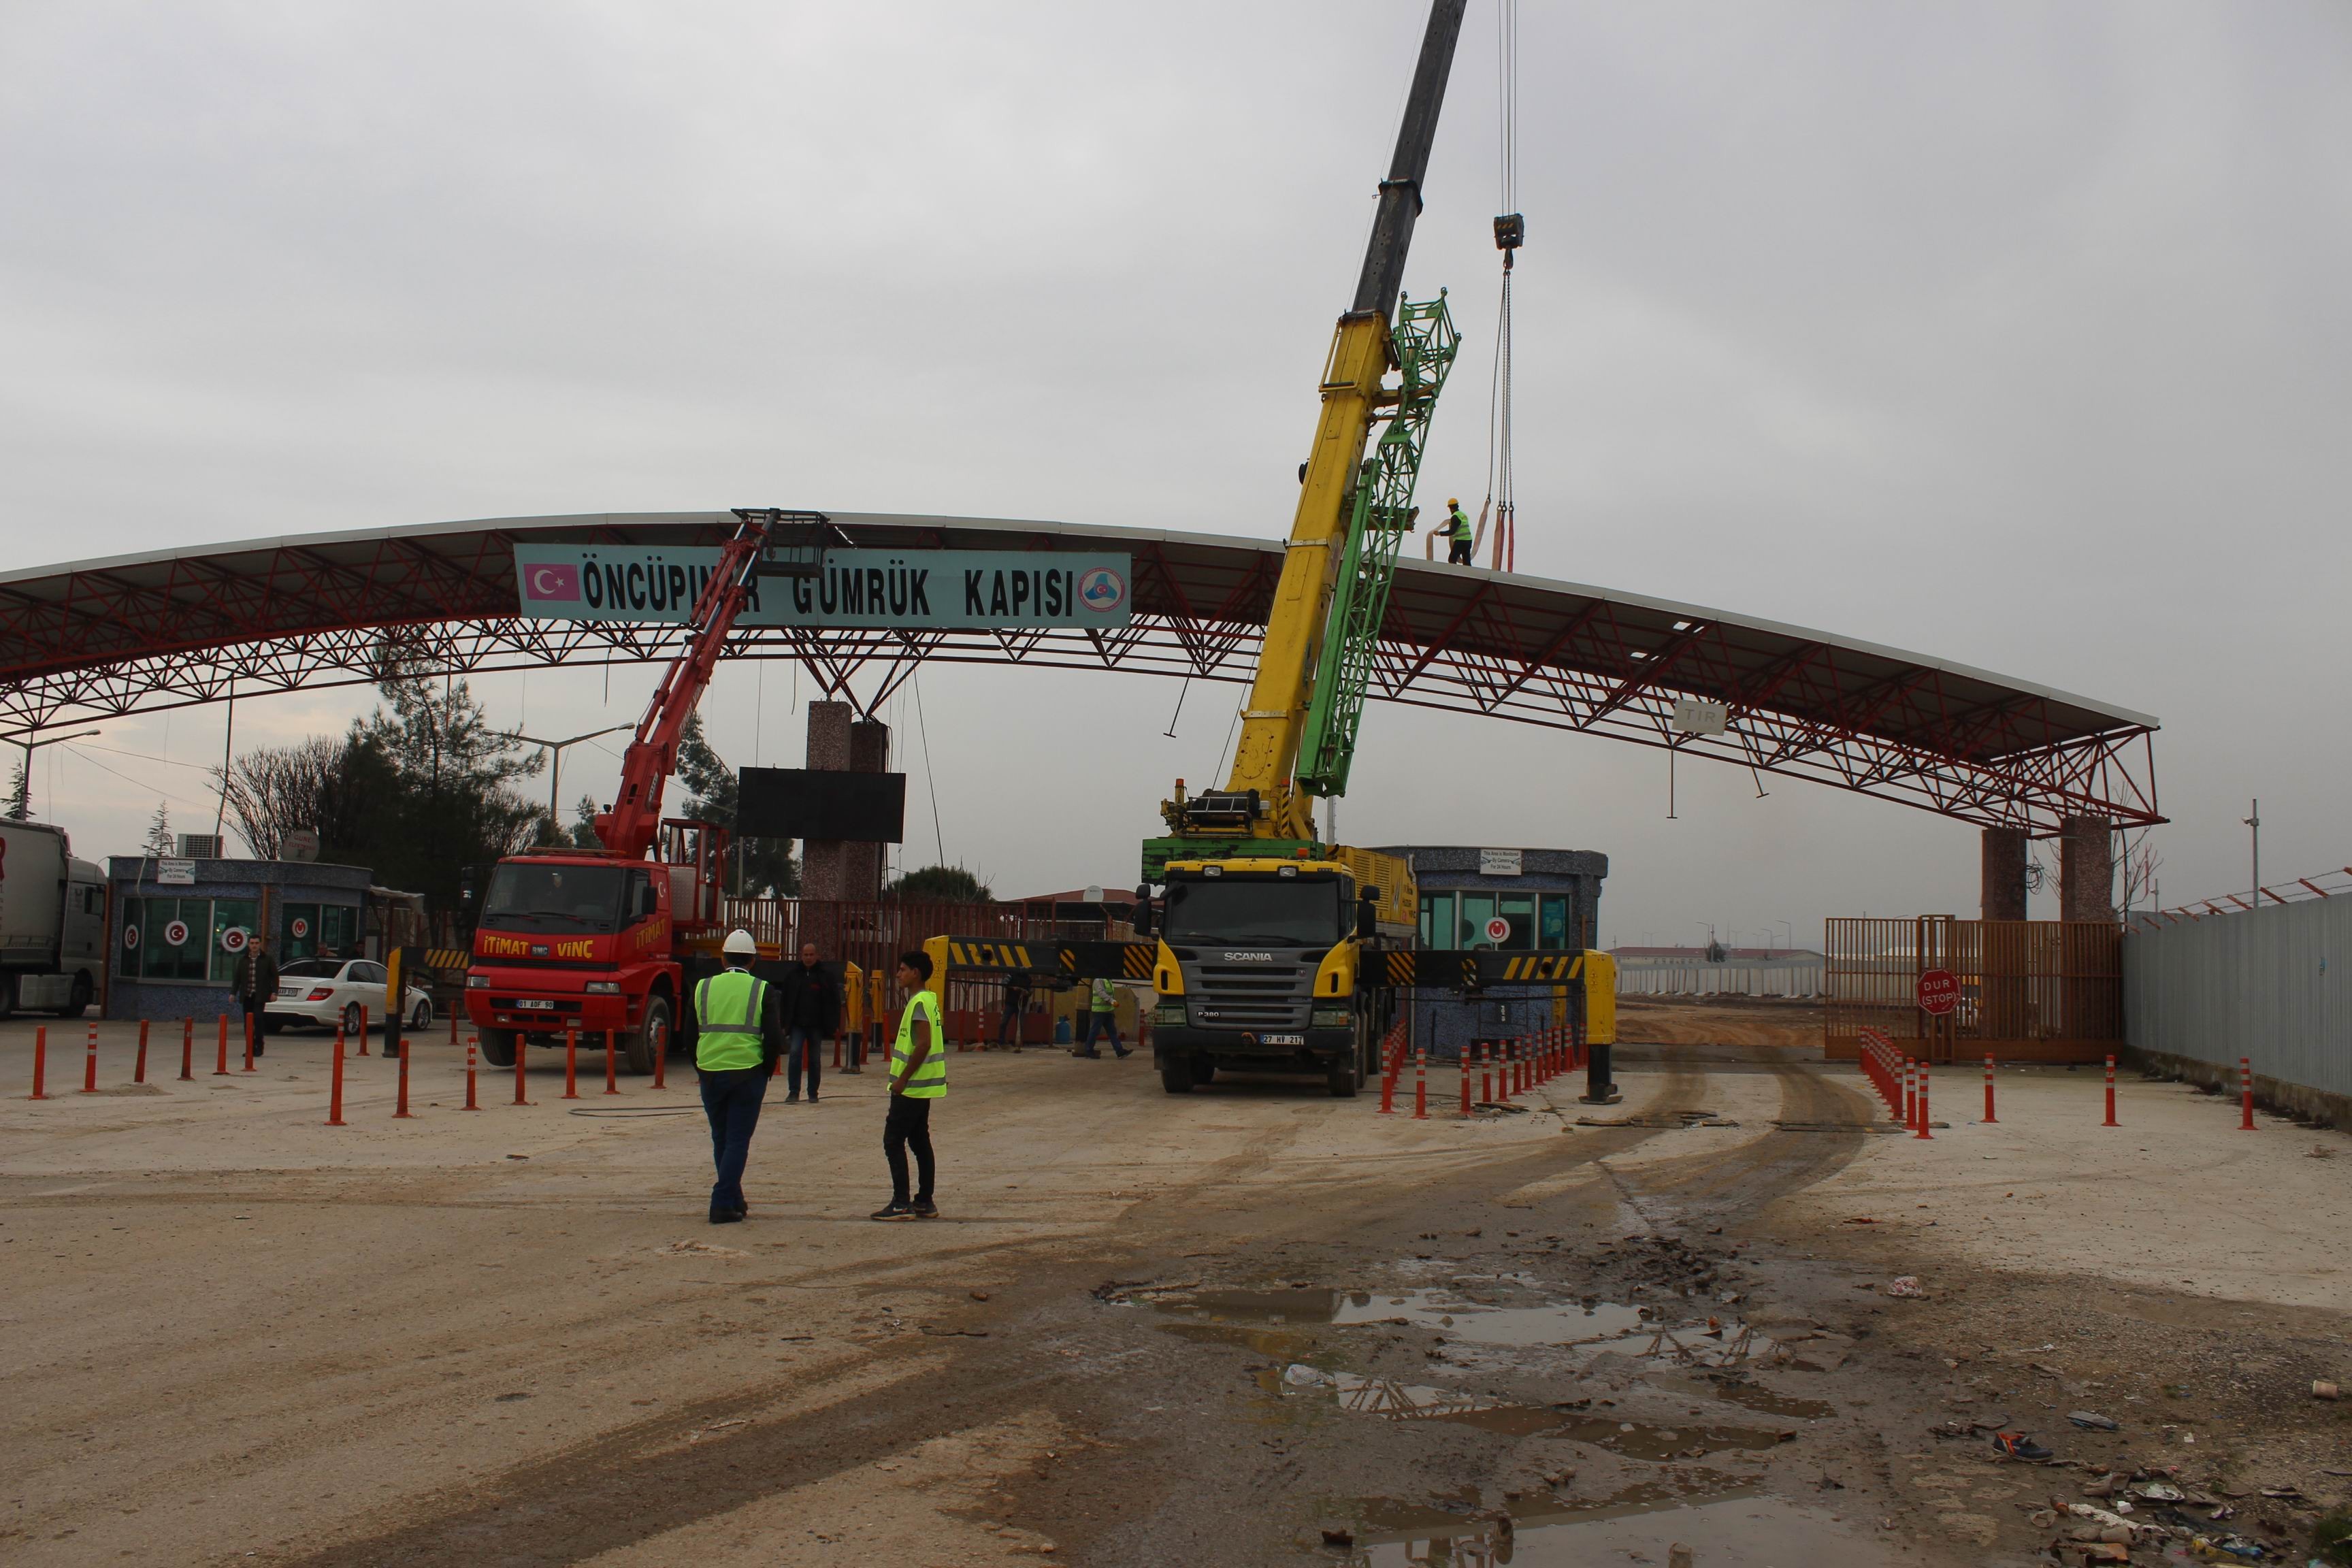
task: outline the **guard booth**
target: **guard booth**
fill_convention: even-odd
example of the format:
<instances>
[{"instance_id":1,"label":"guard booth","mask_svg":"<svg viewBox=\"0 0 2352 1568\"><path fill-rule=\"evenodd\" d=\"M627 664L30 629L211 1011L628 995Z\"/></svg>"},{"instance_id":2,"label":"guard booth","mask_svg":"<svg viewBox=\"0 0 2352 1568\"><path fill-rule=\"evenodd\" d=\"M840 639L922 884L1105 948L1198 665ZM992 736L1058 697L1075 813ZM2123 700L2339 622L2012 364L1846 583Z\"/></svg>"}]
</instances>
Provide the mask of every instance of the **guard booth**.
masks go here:
<instances>
[{"instance_id":1,"label":"guard booth","mask_svg":"<svg viewBox=\"0 0 2352 1568\"><path fill-rule=\"evenodd\" d=\"M1599 898L1609 868L1606 855L1590 850L1393 845L1376 851L1408 860L1412 867L1421 909L1420 949L1508 952L1591 949L1594 945ZM1584 1026L1580 985L1489 984L1474 992L1419 985L1405 993L1412 1049L1425 1050L1431 1060L1457 1061L1466 1047L1510 1045L1559 1026Z\"/></svg>"},{"instance_id":2,"label":"guard booth","mask_svg":"<svg viewBox=\"0 0 2352 1568\"><path fill-rule=\"evenodd\" d=\"M116 1019L205 1018L237 1012L230 993L239 962L250 945L264 941L278 963L318 956L358 956L371 879L368 868L324 863L147 856L110 858L111 973L103 1014Z\"/></svg>"}]
</instances>

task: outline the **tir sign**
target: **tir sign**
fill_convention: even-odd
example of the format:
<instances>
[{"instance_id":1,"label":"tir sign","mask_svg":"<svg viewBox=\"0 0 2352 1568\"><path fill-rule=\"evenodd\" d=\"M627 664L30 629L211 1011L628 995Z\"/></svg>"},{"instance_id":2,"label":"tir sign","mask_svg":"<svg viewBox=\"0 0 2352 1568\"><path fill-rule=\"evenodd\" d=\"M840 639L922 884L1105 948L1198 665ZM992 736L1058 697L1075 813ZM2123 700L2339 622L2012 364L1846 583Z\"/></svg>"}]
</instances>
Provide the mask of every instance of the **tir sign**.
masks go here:
<instances>
[{"instance_id":1,"label":"tir sign","mask_svg":"<svg viewBox=\"0 0 2352 1568\"><path fill-rule=\"evenodd\" d=\"M1918 977L1916 984L1916 1001L1920 1010L1931 1016L1940 1016L1951 1014L1958 1007L1960 989L1957 976L1950 971L1939 968L1924 971Z\"/></svg>"}]
</instances>

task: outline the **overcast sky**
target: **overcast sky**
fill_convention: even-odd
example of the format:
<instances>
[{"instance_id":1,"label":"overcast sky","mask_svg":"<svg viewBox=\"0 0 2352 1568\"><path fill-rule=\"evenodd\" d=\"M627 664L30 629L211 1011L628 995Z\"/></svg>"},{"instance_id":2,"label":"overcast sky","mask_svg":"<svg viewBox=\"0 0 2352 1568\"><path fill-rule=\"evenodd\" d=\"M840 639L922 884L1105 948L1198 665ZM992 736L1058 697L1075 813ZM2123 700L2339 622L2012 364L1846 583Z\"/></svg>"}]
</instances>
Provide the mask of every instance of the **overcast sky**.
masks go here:
<instances>
[{"instance_id":1,"label":"overcast sky","mask_svg":"<svg viewBox=\"0 0 2352 1568\"><path fill-rule=\"evenodd\" d=\"M10 567L266 535L494 516L764 504L1043 518L1276 537L1286 528L1331 320L1347 302L1425 12L1391 0L1244 5L346 4L0 4L0 534ZM2352 451L2352 9L2339 4L1969 4L1529 5L1522 16L1518 384L1522 570L1780 619L1983 667L2157 715L2166 901L2246 885L2245 800L2263 797L2264 879L2352 863L2342 705ZM1586 847L1612 856L1601 934L1631 942L1817 933L1825 913L1976 912L1976 830L1911 809L1693 763L1667 822L1663 753L1487 721L1375 707L1342 822L1349 839ZM1171 741L1172 681L939 669L895 713L910 772L908 864L945 852L1012 893L1125 880L1171 776L1210 777L1236 692L1195 687ZM1468 337L1438 417L1423 499L1484 494L1497 190L1494 0L1472 0L1407 284L1451 289ZM181 826L208 826L220 711L111 722L100 750L44 752L35 801L88 854L129 851L161 796ZM651 673L505 675L476 683L498 719L564 733L635 717ZM730 669L707 710L732 761L796 762L805 677ZM239 744L341 729L365 694L326 691L239 704ZM582 748L565 784L605 788L614 758Z\"/></svg>"}]
</instances>

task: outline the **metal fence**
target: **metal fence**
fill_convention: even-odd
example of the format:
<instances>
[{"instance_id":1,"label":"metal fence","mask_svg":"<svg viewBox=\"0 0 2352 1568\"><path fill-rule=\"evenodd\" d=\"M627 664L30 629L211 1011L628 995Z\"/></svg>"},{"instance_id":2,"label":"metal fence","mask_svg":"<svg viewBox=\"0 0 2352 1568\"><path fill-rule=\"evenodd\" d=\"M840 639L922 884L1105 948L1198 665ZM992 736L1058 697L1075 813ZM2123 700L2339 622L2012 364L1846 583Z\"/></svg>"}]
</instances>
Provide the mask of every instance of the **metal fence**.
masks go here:
<instances>
[{"instance_id":1,"label":"metal fence","mask_svg":"<svg viewBox=\"0 0 2352 1568\"><path fill-rule=\"evenodd\" d=\"M1893 1040L1941 1039L1941 1052L2038 1060L2095 1059L2123 1040L2122 975L2119 927L2103 922L1993 921L1926 916L1918 919L1832 919L1825 921L1825 1047L1832 1059L1854 1059L1864 1027L1876 1028ZM1932 1035L1916 1002L1917 977L1927 969L1950 970L1960 983L1960 1002L1948 1035Z\"/></svg>"},{"instance_id":2,"label":"metal fence","mask_svg":"<svg viewBox=\"0 0 2352 1568\"><path fill-rule=\"evenodd\" d=\"M2123 941L2125 1008L2128 1041L2136 1049L2202 1062L2231 1072L2242 1055L2263 1078L2336 1096L2352 1097L2352 898L2335 896L2189 921L2137 922Z\"/></svg>"},{"instance_id":3,"label":"metal fence","mask_svg":"<svg viewBox=\"0 0 2352 1568\"><path fill-rule=\"evenodd\" d=\"M1717 963L1623 956L1619 960L1617 989L1621 994L1710 995L1717 994L1813 997L1824 993L1824 963L1820 956L1731 961Z\"/></svg>"}]
</instances>

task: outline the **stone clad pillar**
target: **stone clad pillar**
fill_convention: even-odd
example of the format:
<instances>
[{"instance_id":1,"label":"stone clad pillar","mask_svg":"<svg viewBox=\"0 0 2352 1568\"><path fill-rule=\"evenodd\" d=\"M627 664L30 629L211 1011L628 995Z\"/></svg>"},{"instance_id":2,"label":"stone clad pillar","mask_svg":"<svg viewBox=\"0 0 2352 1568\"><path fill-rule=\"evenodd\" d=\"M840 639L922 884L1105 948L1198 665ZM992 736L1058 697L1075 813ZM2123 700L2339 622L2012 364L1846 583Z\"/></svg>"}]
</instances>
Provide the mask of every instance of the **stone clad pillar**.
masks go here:
<instances>
[{"instance_id":1,"label":"stone clad pillar","mask_svg":"<svg viewBox=\"0 0 2352 1568\"><path fill-rule=\"evenodd\" d=\"M889 727L877 721L853 721L854 708L845 701L812 701L808 707L807 769L814 771L887 772ZM885 846L838 840L806 839L803 841L802 897L813 900L870 900L879 899Z\"/></svg>"},{"instance_id":2,"label":"stone clad pillar","mask_svg":"<svg viewBox=\"0 0 2352 1568\"><path fill-rule=\"evenodd\" d=\"M1987 921L2022 921L2028 918L2027 887L2028 832L2022 827L1987 826L1981 832L1980 919Z\"/></svg>"},{"instance_id":3,"label":"stone clad pillar","mask_svg":"<svg viewBox=\"0 0 2352 1568\"><path fill-rule=\"evenodd\" d=\"M2109 818L2076 816L2062 821L2060 837L2060 889L2062 921L2113 923L2117 918L2113 903L2114 868L2113 826Z\"/></svg>"}]
</instances>

